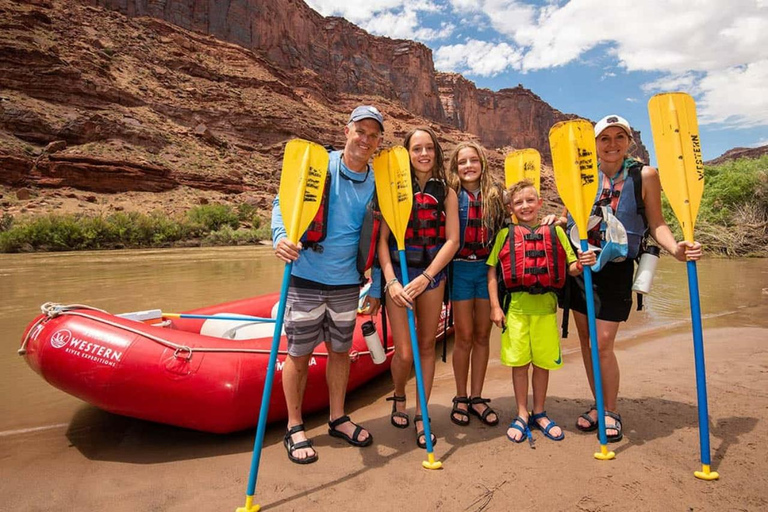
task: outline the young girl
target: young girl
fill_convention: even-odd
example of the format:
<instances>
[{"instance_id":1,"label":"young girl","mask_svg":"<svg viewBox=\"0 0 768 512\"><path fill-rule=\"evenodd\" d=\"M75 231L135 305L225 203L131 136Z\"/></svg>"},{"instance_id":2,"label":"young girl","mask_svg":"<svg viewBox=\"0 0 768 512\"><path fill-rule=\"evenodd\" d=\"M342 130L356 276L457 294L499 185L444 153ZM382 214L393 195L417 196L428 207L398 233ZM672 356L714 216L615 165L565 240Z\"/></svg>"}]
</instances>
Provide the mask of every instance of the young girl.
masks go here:
<instances>
[{"instance_id":1,"label":"young girl","mask_svg":"<svg viewBox=\"0 0 768 512\"><path fill-rule=\"evenodd\" d=\"M454 150L449 163L449 185L458 193L460 245L452 264L450 297L454 314L455 338L452 359L456 390L450 417L452 422L460 426L469 425L471 413L476 416L484 423L491 426L498 424L498 416L488 405L489 400L481 397L489 356L489 342L491 327L486 262L496 233L503 225L505 218L501 189L494 181L488 169L486 156L482 147L473 142L461 142ZM467 391L470 366L472 371L469 396Z\"/></svg>"},{"instance_id":2,"label":"young girl","mask_svg":"<svg viewBox=\"0 0 768 512\"><path fill-rule=\"evenodd\" d=\"M434 131L425 126L411 131L405 136L404 145L409 153L414 202L405 236L406 256L409 284L404 287L395 239L386 223L382 223L378 249L378 255L385 283L384 290L395 349L391 370L394 383L394 395L387 400L393 401L391 423L398 428L407 428L410 422L406 411L405 387L413 365L413 359L406 308L415 310L419 350L427 400L430 396L435 370L435 343L446 278L445 268L457 250L459 237L457 195L446 183L443 162L443 153ZM422 448L426 446L421 409L422 404L417 403L414 421L417 445ZM437 441L432 433L432 444Z\"/></svg>"}]
</instances>

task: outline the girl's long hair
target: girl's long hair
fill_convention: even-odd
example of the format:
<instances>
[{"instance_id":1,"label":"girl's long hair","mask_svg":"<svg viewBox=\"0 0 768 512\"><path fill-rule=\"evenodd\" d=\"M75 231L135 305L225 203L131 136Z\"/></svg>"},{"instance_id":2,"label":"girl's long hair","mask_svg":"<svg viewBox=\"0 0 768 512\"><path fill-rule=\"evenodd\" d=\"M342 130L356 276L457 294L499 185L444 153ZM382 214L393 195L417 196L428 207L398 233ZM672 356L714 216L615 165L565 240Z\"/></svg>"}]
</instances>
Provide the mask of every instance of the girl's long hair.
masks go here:
<instances>
[{"instance_id":1,"label":"girl's long hair","mask_svg":"<svg viewBox=\"0 0 768 512\"><path fill-rule=\"evenodd\" d=\"M404 139L403 145L409 152L409 163L410 161L410 142L413 135L418 131L422 131L429 134L434 145L435 152L435 156L432 171L432 177L440 180L446 183L446 175L444 167L444 153L436 134L430 127L422 126L413 129L407 133ZM410 164L412 175L413 173L413 166Z\"/></svg>"},{"instance_id":2,"label":"girl's long hair","mask_svg":"<svg viewBox=\"0 0 768 512\"><path fill-rule=\"evenodd\" d=\"M502 227L507 216L503 201L503 189L494 180L489 170L485 151L479 144L469 141L459 143L454 149L449 162L448 181L449 186L459 193L461 189L461 182L458 173L458 156L461 149L470 148L475 150L481 161L481 168L480 187L483 205L483 226L491 233L495 233Z\"/></svg>"}]
</instances>

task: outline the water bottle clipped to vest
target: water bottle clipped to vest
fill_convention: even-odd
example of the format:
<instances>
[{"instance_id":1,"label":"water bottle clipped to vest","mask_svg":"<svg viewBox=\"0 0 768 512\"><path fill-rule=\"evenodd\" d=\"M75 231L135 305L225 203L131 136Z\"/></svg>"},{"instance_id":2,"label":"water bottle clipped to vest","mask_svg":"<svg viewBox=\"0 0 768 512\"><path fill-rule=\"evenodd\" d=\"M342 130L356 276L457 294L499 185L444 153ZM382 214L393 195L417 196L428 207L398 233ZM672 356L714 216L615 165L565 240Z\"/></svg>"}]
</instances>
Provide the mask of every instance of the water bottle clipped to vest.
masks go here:
<instances>
[{"instance_id":1,"label":"water bottle clipped to vest","mask_svg":"<svg viewBox=\"0 0 768 512\"><path fill-rule=\"evenodd\" d=\"M650 293L651 287L655 273L660 257L660 249L656 246L646 246L639 259L639 263L633 283L632 290L639 294L646 294Z\"/></svg>"}]
</instances>

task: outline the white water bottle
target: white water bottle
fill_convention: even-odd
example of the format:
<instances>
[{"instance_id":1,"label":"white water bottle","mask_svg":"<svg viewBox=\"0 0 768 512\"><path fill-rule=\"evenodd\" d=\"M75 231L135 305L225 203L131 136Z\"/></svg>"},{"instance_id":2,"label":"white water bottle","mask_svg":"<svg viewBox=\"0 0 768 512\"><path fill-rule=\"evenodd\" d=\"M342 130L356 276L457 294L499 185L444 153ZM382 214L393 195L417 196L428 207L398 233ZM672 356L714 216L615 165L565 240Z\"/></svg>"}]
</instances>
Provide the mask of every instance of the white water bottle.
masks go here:
<instances>
[{"instance_id":1,"label":"white water bottle","mask_svg":"<svg viewBox=\"0 0 768 512\"><path fill-rule=\"evenodd\" d=\"M649 294L657 265L660 258L660 251L659 247L653 246L647 246L641 256L633 284L632 290L641 294Z\"/></svg>"},{"instance_id":2,"label":"white water bottle","mask_svg":"<svg viewBox=\"0 0 768 512\"><path fill-rule=\"evenodd\" d=\"M375 364L381 364L387 359L374 323L369 320L361 325L362 332L372 359Z\"/></svg>"}]
</instances>

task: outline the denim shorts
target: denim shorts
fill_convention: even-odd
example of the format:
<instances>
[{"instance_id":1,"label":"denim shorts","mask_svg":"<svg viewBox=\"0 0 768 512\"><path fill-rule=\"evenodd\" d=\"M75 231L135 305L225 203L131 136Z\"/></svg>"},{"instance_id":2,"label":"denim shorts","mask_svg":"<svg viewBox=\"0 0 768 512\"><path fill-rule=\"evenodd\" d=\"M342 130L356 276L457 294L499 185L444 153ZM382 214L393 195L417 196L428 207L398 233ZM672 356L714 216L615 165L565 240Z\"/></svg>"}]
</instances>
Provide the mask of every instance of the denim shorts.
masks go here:
<instances>
[{"instance_id":1,"label":"denim shorts","mask_svg":"<svg viewBox=\"0 0 768 512\"><path fill-rule=\"evenodd\" d=\"M451 285L451 301L459 301L476 299L489 299L487 279L487 273L489 268L486 264L485 260L477 261L454 260L452 264Z\"/></svg>"}]
</instances>

